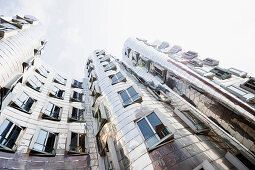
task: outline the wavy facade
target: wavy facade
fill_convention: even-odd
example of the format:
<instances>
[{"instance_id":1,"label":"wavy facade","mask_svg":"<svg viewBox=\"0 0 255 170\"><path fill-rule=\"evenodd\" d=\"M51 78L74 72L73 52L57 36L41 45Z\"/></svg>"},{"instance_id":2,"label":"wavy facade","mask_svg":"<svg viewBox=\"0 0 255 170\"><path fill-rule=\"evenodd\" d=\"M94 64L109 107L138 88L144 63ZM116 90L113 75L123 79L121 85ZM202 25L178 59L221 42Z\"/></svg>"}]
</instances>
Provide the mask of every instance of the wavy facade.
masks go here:
<instances>
[{"instance_id":1,"label":"wavy facade","mask_svg":"<svg viewBox=\"0 0 255 170\"><path fill-rule=\"evenodd\" d=\"M147 45L142 41L135 38L130 38L125 43L123 51L123 57L121 61L102 50L98 50L93 53L88 60L86 69L87 75L88 88L91 92L91 107L95 121L94 126L99 156L99 166L108 169L200 169L254 169L254 154L251 148L244 145L236 138L224 129L224 124L217 123L214 119L210 118L204 110L207 110L205 100L212 105L213 103L204 97L199 100L193 98L200 93L206 95L208 89L203 89L199 86L195 86L196 80L189 82L186 78L192 78L186 73L179 73L173 68L178 65L168 62L168 55L157 51L154 47ZM174 88L167 83L164 76L169 74L177 78ZM216 103L216 109L223 106L223 104ZM242 120L237 118L237 121L248 121L249 119ZM213 112L215 120L219 120ZM237 108L241 110L245 110L244 108ZM181 90L187 91L185 94ZM227 121L226 118L221 121ZM254 127L248 125L251 129ZM196 107L199 102L200 106Z\"/></svg>"},{"instance_id":2,"label":"wavy facade","mask_svg":"<svg viewBox=\"0 0 255 170\"><path fill-rule=\"evenodd\" d=\"M0 136L0 163L2 168L17 169L75 169L73 168L87 169L91 168L97 169L95 142L95 138L92 134L89 119L90 117L86 115L87 111L85 107L84 83L65 76L41 61L40 56L46 42L43 38L40 24L33 16L16 16L12 18L2 17L0 25L1 31L0 48L1 62L0 73L1 97Z\"/></svg>"}]
</instances>

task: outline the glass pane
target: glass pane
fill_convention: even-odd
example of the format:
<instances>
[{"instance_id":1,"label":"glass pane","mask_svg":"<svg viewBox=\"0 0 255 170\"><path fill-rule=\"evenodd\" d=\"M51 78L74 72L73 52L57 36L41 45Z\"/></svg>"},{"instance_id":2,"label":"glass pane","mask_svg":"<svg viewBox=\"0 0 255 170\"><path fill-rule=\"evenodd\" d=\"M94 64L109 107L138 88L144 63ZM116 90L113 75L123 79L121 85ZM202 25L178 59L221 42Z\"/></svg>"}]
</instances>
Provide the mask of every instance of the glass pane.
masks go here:
<instances>
[{"instance_id":1,"label":"glass pane","mask_svg":"<svg viewBox=\"0 0 255 170\"><path fill-rule=\"evenodd\" d=\"M131 97L136 95L137 93L133 87L131 87L127 89L128 92Z\"/></svg>"},{"instance_id":2,"label":"glass pane","mask_svg":"<svg viewBox=\"0 0 255 170\"><path fill-rule=\"evenodd\" d=\"M22 93L20 97L18 99L19 101L24 102L26 101L29 96L25 93Z\"/></svg>"},{"instance_id":3,"label":"glass pane","mask_svg":"<svg viewBox=\"0 0 255 170\"><path fill-rule=\"evenodd\" d=\"M151 125L154 129L160 138L161 139L167 135L169 134L169 132L164 125L157 116L154 112L149 115L147 117Z\"/></svg>"},{"instance_id":4,"label":"glass pane","mask_svg":"<svg viewBox=\"0 0 255 170\"><path fill-rule=\"evenodd\" d=\"M157 135L158 134L154 134L154 135L150 137L147 139L145 140L147 141L145 141L148 148L152 147L153 145L159 141L159 139Z\"/></svg>"},{"instance_id":5,"label":"glass pane","mask_svg":"<svg viewBox=\"0 0 255 170\"><path fill-rule=\"evenodd\" d=\"M13 123L6 119L5 121L4 119L4 121L0 127L0 142L1 144L5 142L5 139L6 135L9 131L9 130L13 124Z\"/></svg>"},{"instance_id":6,"label":"glass pane","mask_svg":"<svg viewBox=\"0 0 255 170\"><path fill-rule=\"evenodd\" d=\"M36 143L43 144L45 143L45 138L46 140L47 134L49 132L43 131L45 130L40 130L39 134L37 138Z\"/></svg>"},{"instance_id":7,"label":"glass pane","mask_svg":"<svg viewBox=\"0 0 255 170\"><path fill-rule=\"evenodd\" d=\"M34 102L34 100L33 99L29 97L29 98L25 104L24 106L23 104L23 109L27 111L28 113L30 110L30 109L32 106Z\"/></svg>"},{"instance_id":8,"label":"glass pane","mask_svg":"<svg viewBox=\"0 0 255 170\"><path fill-rule=\"evenodd\" d=\"M129 99L129 97L126 91L126 90L122 92L121 91L120 95L123 101L124 102Z\"/></svg>"},{"instance_id":9,"label":"glass pane","mask_svg":"<svg viewBox=\"0 0 255 170\"><path fill-rule=\"evenodd\" d=\"M71 136L70 149L72 151L76 151L77 150L78 138L78 134L76 133L72 133Z\"/></svg>"},{"instance_id":10,"label":"glass pane","mask_svg":"<svg viewBox=\"0 0 255 170\"><path fill-rule=\"evenodd\" d=\"M48 139L45 147L45 152L52 153L54 152L54 148L55 138L56 137L55 134L49 133Z\"/></svg>"},{"instance_id":11,"label":"glass pane","mask_svg":"<svg viewBox=\"0 0 255 170\"><path fill-rule=\"evenodd\" d=\"M21 131L21 128L15 125L11 132L6 140L5 145L7 147L11 149L15 149L13 148L17 145L15 143Z\"/></svg>"},{"instance_id":12,"label":"glass pane","mask_svg":"<svg viewBox=\"0 0 255 170\"><path fill-rule=\"evenodd\" d=\"M57 119L59 118L60 108L61 107L56 106L55 107L51 115L53 117Z\"/></svg>"},{"instance_id":13,"label":"glass pane","mask_svg":"<svg viewBox=\"0 0 255 170\"><path fill-rule=\"evenodd\" d=\"M85 152L85 135L81 134L79 134L79 152Z\"/></svg>"},{"instance_id":14,"label":"glass pane","mask_svg":"<svg viewBox=\"0 0 255 170\"><path fill-rule=\"evenodd\" d=\"M143 119L137 122L137 123L139 127L139 128L143 135L145 139L145 140L149 138L153 135L154 135L154 134L151 128L145 119Z\"/></svg>"}]
</instances>

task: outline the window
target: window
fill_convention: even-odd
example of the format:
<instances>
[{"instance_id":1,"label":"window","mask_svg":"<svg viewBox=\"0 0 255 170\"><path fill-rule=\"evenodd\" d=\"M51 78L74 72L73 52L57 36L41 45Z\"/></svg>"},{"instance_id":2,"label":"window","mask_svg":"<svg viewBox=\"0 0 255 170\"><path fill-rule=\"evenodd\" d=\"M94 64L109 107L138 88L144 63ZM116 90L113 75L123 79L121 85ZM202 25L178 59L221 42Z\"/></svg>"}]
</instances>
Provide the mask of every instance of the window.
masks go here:
<instances>
[{"instance_id":1,"label":"window","mask_svg":"<svg viewBox=\"0 0 255 170\"><path fill-rule=\"evenodd\" d=\"M145 143L148 149L152 149L153 148L157 145L162 142L164 142L160 140L164 140L169 137L172 136L171 133L165 125L164 127L164 125L155 113L156 112L153 112L148 115L144 117L137 121L137 124L144 138L145 142Z\"/></svg>"},{"instance_id":2,"label":"window","mask_svg":"<svg viewBox=\"0 0 255 170\"><path fill-rule=\"evenodd\" d=\"M62 99L63 100L64 93L65 91L64 90L60 90L58 87L54 86L49 95L52 97L59 98L57 99Z\"/></svg>"},{"instance_id":3,"label":"window","mask_svg":"<svg viewBox=\"0 0 255 170\"><path fill-rule=\"evenodd\" d=\"M180 52L182 49L180 46L176 45L175 45L170 49L170 53L173 54Z\"/></svg>"},{"instance_id":4,"label":"window","mask_svg":"<svg viewBox=\"0 0 255 170\"><path fill-rule=\"evenodd\" d=\"M110 56L106 55L108 56L104 56L104 57L100 59L100 63L105 62L103 61L108 61L109 63L110 59Z\"/></svg>"},{"instance_id":5,"label":"window","mask_svg":"<svg viewBox=\"0 0 255 170\"><path fill-rule=\"evenodd\" d=\"M56 82L63 85L66 85L66 79L61 76L58 74L54 80Z\"/></svg>"},{"instance_id":6,"label":"window","mask_svg":"<svg viewBox=\"0 0 255 170\"><path fill-rule=\"evenodd\" d=\"M148 70L149 70L150 60L148 58L144 57L141 56L139 59L138 64L140 67L144 67Z\"/></svg>"},{"instance_id":7,"label":"window","mask_svg":"<svg viewBox=\"0 0 255 170\"><path fill-rule=\"evenodd\" d=\"M213 68L213 69L209 71L215 74L217 78L218 77L220 79L224 80L230 78L231 77L231 73L230 73L227 71L223 69L219 68L215 67L217 68Z\"/></svg>"},{"instance_id":8,"label":"window","mask_svg":"<svg viewBox=\"0 0 255 170\"><path fill-rule=\"evenodd\" d=\"M198 53L191 51L187 51L189 52L185 52L183 57L188 59L192 59L197 57L198 55Z\"/></svg>"},{"instance_id":9,"label":"window","mask_svg":"<svg viewBox=\"0 0 255 170\"><path fill-rule=\"evenodd\" d=\"M209 58L207 58L203 60L203 63L206 65L213 66L217 66L219 63L219 61Z\"/></svg>"},{"instance_id":10,"label":"window","mask_svg":"<svg viewBox=\"0 0 255 170\"><path fill-rule=\"evenodd\" d=\"M34 76L28 80L26 84L28 86L34 89L35 90L39 91L42 85L42 82L35 76Z\"/></svg>"},{"instance_id":11,"label":"window","mask_svg":"<svg viewBox=\"0 0 255 170\"><path fill-rule=\"evenodd\" d=\"M2 122L2 123L0 127L0 148L6 150L11 151L15 151L17 147L17 142L19 138L20 137L22 132L22 128L16 125L10 121L6 119Z\"/></svg>"},{"instance_id":12,"label":"window","mask_svg":"<svg viewBox=\"0 0 255 170\"><path fill-rule=\"evenodd\" d=\"M103 50L101 50L97 52L96 53L97 56L101 55L105 55L105 51Z\"/></svg>"},{"instance_id":13,"label":"window","mask_svg":"<svg viewBox=\"0 0 255 170\"><path fill-rule=\"evenodd\" d=\"M103 126L107 123L108 119L108 114L107 116L108 111L106 107L102 104L100 104L100 105L96 112L95 117L96 119L97 117L97 122L98 132L100 131Z\"/></svg>"},{"instance_id":14,"label":"window","mask_svg":"<svg viewBox=\"0 0 255 170\"><path fill-rule=\"evenodd\" d=\"M235 155L231 154L233 153L228 152L225 154L225 158L237 169L241 169L243 170L243 169L247 170L249 169L253 169L255 168L254 161L250 160L249 161L249 156L242 154L241 152Z\"/></svg>"},{"instance_id":15,"label":"window","mask_svg":"<svg viewBox=\"0 0 255 170\"><path fill-rule=\"evenodd\" d=\"M0 21L0 37L6 37L6 38L15 34L17 31L14 31L18 29L18 28L13 25L6 22Z\"/></svg>"},{"instance_id":16,"label":"window","mask_svg":"<svg viewBox=\"0 0 255 170\"><path fill-rule=\"evenodd\" d=\"M121 92L120 93L121 99L122 97L123 105L126 106L133 103L134 102L141 98L139 95L132 86L128 88L128 89Z\"/></svg>"},{"instance_id":17,"label":"window","mask_svg":"<svg viewBox=\"0 0 255 170\"><path fill-rule=\"evenodd\" d=\"M79 93L75 91L73 91L73 94L71 100L72 101L82 102L83 94L81 93Z\"/></svg>"},{"instance_id":18,"label":"window","mask_svg":"<svg viewBox=\"0 0 255 170\"><path fill-rule=\"evenodd\" d=\"M11 106L25 112L31 113L30 112L32 106L35 102L35 100L30 97L24 92L12 103L11 102Z\"/></svg>"},{"instance_id":19,"label":"window","mask_svg":"<svg viewBox=\"0 0 255 170\"><path fill-rule=\"evenodd\" d=\"M72 107L70 117L70 121L84 121L84 109L79 109L75 107Z\"/></svg>"},{"instance_id":20,"label":"window","mask_svg":"<svg viewBox=\"0 0 255 170\"><path fill-rule=\"evenodd\" d=\"M34 136L30 146L31 150L30 154L38 154L55 155L56 142L57 138L56 134L52 133L42 129L37 129L37 130Z\"/></svg>"},{"instance_id":21,"label":"window","mask_svg":"<svg viewBox=\"0 0 255 170\"><path fill-rule=\"evenodd\" d=\"M163 83L165 80L165 76L166 70L163 70L155 66L154 67L154 74L158 77L159 77L161 81L162 79Z\"/></svg>"},{"instance_id":22,"label":"window","mask_svg":"<svg viewBox=\"0 0 255 170\"><path fill-rule=\"evenodd\" d=\"M94 70L90 73L89 78L89 82L92 82L98 79L97 78L95 71Z\"/></svg>"},{"instance_id":23,"label":"window","mask_svg":"<svg viewBox=\"0 0 255 170\"><path fill-rule=\"evenodd\" d=\"M105 72L111 70L116 70L116 65L112 62L111 62L105 66Z\"/></svg>"},{"instance_id":24,"label":"window","mask_svg":"<svg viewBox=\"0 0 255 170\"><path fill-rule=\"evenodd\" d=\"M40 66L40 67L36 69L36 72L45 77L46 79L49 72L42 66Z\"/></svg>"},{"instance_id":25,"label":"window","mask_svg":"<svg viewBox=\"0 0 255 170\"><path fill-rule=\"evenodd\" d=\"M42 117L47 119L56 120L60 120L60 117L62 108L57 106L50 102L49 102L44 112Z\"/></svg>"},{"instance_id":26,"label":"window","mask_svg":"<svg viewBox=\"0 0 255 170\"><path fill-rule=\"evenodd\" d=\"M80 133L70 132L68 137L68 141L67 144L66 149L69 154L87 154L86 139L86 134L82 133Z\"/></svg>"},{"instance_id":27,"label":"window","mask_svg":"<svg viewBox=\"0 0 255 170\"><path fill-rule=\"evenodd\" d=\"M251 77L250 79L243 84L240 85L241 88L245 89L250 92L254 94L255 94L255 78Z\"/></svg>"},{"instance_id":28,"label":"window","mask_svg":"<svg viewBox=\"0 0 255 170\"><path fill-rule=\"evenodd\" d=\"M111 77L112 83L112 85L122 81L126 79L125 78L122 74L123 73L119 72L118 73L114 75Z\"/></svg>"},{"instance_id":29,"label":"window","mask_svg":"<svg viewBox=\"0 0 255 170\"><path fill-rule=\"evenodd\" d=\"M210 130L208 126L198 117L194 114L196 113L191 112L190 110L186 110L180 111L177 109L174 110L174 111L188 126L196 133L204 133L204 134L209 132Z\"/></svg>"},{"instance_id":30,"label":"window","mask_svg":"<svg viewBox=\"0 0 255 170\"><path fill-rule=\"evenodd\" d=\"M83 89L82 88L82 82L76 81L78 80L73 80L72 87L79 88Z\"/></svg>"}]
</instances>

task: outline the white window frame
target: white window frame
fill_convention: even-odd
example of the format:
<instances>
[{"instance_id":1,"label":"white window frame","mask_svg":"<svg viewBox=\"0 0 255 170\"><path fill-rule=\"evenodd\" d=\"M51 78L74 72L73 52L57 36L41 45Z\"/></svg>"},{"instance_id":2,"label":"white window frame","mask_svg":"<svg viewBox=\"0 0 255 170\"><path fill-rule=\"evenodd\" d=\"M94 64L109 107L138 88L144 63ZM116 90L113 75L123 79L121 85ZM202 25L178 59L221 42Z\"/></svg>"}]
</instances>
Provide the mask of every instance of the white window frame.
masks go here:
<instances>
[{"instance_id":1,"label":"white window frame","mask_svg":"<svg viewBox=\"0 0 255 170\"><path fill-rule=\"evenodd\" d=\"M48 102L45 104L43 109L42 112L43 113L42 118L45 119L53 120L60 121L61 119L63 108L59 106L58 106L52 102L48 101L50 102ZM45 110L46 112L48 105L51 103L53 105L53 109L54 111L55 107L59 107L60 108L59 115L58 114L59 119L57 119L53 117L52 117L49 115L45 114Z\"/></svg>"},{"instance_id":2,"label":"white window frame","mask_svg":"<svg viewBox=\"0 0 255 170\"><path fill-rule=\"evenodd\" d=\"M36 76L34 75L30 77L29 78L26 82L26 85L31 88L39 92L40 92L43 85L44 83ZM32 80L32 77L35 77L37 80L38 81L41 83L40 89L38 90L28 81L31 81L34 83L35 86L37 84L33 81ZM38 85L37 87L39 87Z\"/></svg>"},{"instance_id":3,"label":"white window frame","mask_svg":"<svg viewBox=\"0 0 255 170\"><path fill-rule=\"evenodd\" d=\"M111 78L112 84L113 85L114 85L120 82L125 82L126 81L126 77L124 76L122 72L119 71L119 72L118 72L114 74L109 76L110 80ZM121 79L118 78L117 75L119 73L121 74L123 78ZM113 76L114 77L116 77L117 81L115 82L112 81Z\"/></svg>"},{"instance_id":4,"label":"white window frame","mask_svg":"<svg viewBox=\"0 0 255 170\"><path fill-rule=\"evenodd\" d=\"M22 91L16 95L12 100L9 105L10 106L23 112L31 114L37 100L36 100L28 95L25 91ZM29 111L27 111L22 108L18 105L16 103L15 101L18 100L18 99L24 92L28 97L29 98L25 101L27 102L30 97L33 101L34 101ZM13 106L13 104L17 105L17 108L16 106Z\"/></svg>"},{"instance_id":5,"label":"white window frame","mask_svg":"<svg viewBox=\"0 0 255 170\"><path fill-rule=\"evenodd\" d=\"M22 127L19 125L15 123L9 119L4 116L1 116L0 119L0 126L5 122L3 121L7 120L13 123L12 127L10 128L7 134L7 136L8 136L14 127L15 125L19 127L20 129L21 127L21 131L18 136L15 142L16 147L13 149L11 149L5 146L1 145L1 148L8 151L14 152L16 151L20 141L24 133L25 129L26 128Z\"/></svg>"},{"instance_id":6,"label":"white window frame","mask_svg":"<svg viewBox=\"0 0 255 170\"><path fill-rule=\"evenodd\" d=\"M47 78L49 71L48 71L41 65L40 67L36 68L36 72L42 76L46 78Z\"/></svg>"},{"instance_id":7,"label":"white window frame","mask_svg":"<svg viewBox=\"0 0 255 170\"><path fill-rule=\"evenodd\" d=\"M32 138L31 142L29 146L30 152L31 155L46 155L51 156L56 155L56 151L58 139L58 134L55 133L51 131L38 127L37 127L35 132ZM53 145L54 152L53 154L41 151L36 150L33 148L38 138L40 130L43 130L47 132L47 137L45 138L48 138L50 132L51 133L55 135L55 139L54 146ZM46 144L48 139L46 140L45 140L44 144ZM35 152L31 152L32 150L36 152L34 153Z\"/></svg>"},{"instance_id":8,"label":"white window frame","mask_svg":"<svg viewBox=\"0 0 255 170\"><path fill-rule=\"evenodd\" d=\"M85 117L85 109L81 109L73 106L74 107L70 107L69 112L69 121L84 122L85 120L84 115ZM73 110L73 108L76 108L78 111L79 113L81 110L82 113L82 117L81 115L82 119L83 120L73 118L72 116Z\"/></svg>"},{"instance_id":9,"label":"white window frame","mask_svg":"<svg viewBox=\"0 0 255 170\"><path fill-rule=\"evenodd\" d=\"M67 79L58 74L57 74L54 79L54 81L62 85L66 85ZM63 81L64 82L61 81L62 79Z\"/></svg>"},{"instance_id":10,"label":"white window frame","mask_svg":"<svg viewBox=\"0 0 255 170\"><path fill-rule=\"evenodd\" d=\"M64 99L65 91L66 90L62 90L56 86L54 86L53 86L49 94L49 96L59 99L63 100ZM56 95L60 90L63 91L62 95L63 96L59 97ZM58 92L54 94L53 93L52 89L54 88L55 87L58 89Z\"/></svg>"},{"instance_id":11,"label":"white window frame","mask_svg":"<svg viewBox=\"0 0 255 170\"><path fill-rule=\"evenodd\" d=\"M138 89L133 85L132 85L127 88L118 92L123 106L126 107L140 100L141 100L141 102L138 103L141 103L142 102L142 97L141 93L139 93ZM132 86L136 92L139 96L140 97L135 100L133 100L130 95L127 91L127 89L131 88ZM124 92L125 90L126 92L129 97L129 99L132 99L131 101L132 102L128 104L124 104L124 102L121 96L121 93Z\"/></svg>"},{"instance_id":12,"label":"white window frame","mask_svg":"<svg viewBox=\"0 0 255 170\"><path fill-rule=\"evenodd\" d=\"M66 144L66 153L74 155L87 155L88 153L88 143L87 134L85 133L80 133L72 131L69 131L68 134ZM71 139L71 135L72 133L76 133L78 137L77 144L78 147L79 145L79 135L85 135L85 143L84 148L85 146L85 152L81 152L71 151L70 149Z\"/></svg>"},{"instance_id":13,"label":"white window frame","mask_svg":"<svg viewBox=\"0 0 255 170\"><path fill-rule=\"evenodd\" d=\"M165 125L158 115L157 111L156 110L152 110L154 111L151 111L139 118L135 120L134 121L135 125L137 128L139 133L143 140L147 150L150 151L151 151L163 145L169 141L170 141L174 140L174 136L173 132L169 129L169 127ZM150 147L148 147L146 143L146 139L144 137L142 132L137 123L143 119L145 119L148 124L155 135L156 134L158 133L155 131L147 117L149 115L153 113L156 114L156 115L161 122L167 129L169 132L169 134L165 136L165 137L161 139L157 136L158 140L158 142L157 142Z\"/></svg>"}]
</instances>

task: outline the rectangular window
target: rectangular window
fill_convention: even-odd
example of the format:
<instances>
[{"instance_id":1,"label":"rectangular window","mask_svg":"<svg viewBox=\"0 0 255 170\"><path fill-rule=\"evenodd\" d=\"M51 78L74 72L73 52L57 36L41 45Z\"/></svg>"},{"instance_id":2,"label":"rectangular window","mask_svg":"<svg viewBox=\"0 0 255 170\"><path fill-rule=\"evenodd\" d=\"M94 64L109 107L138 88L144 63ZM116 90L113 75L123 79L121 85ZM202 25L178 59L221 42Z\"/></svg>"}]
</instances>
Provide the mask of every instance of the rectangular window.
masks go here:
<instances>
[{"instance_id":1,"label":"rectangular window","mask_svg":"<svg viewBox=\"0 0 255 170\"><path fill-rule=\"evenodd\" d=\"M151 113L138 121L137 124L145 140L145 141L147 148L151 148L156 145L164 138L170 135L171 134L167 127L165 126L154 112Z\"/></svg>"},{"instance_id":2,"label":"rectangular window","mask_svg":"<svg viewBox=\"0 0 255 170\"><path fill-rule=\"evenodd\" d=\"M73 107L71 112L70 121L84 121L84 110L83 109L79 109L75 107Z\"/></svg>"},{"instance_id":3,"label":"rectangular window","mask_svg":"<svg viewBox=\"0 0 255 170\"><path fill-rule=\"evenodd\" d=\"M219 61L209 58L207 58L203 60L203 63L206 65L212 66L216 66L219 65Z\"/></svg>"},{"instance_id":4,"label":"rectangular window","mask_svg":"<svg viewBox=\"0 0 255 170\"><path fill-rule=\"evenodd\" d=\"M104 56L104 57L100 59L100 63L105 62L103 61L108 61L109 63L110 59L110 56L106 55L108 56Z\"/></svg>"},{"instance_id":5,"label":"rectangular window","mask_svg":"<svg viewBox=\"0 0 255 170\"><path fill-rule=\"evenodd\" d=\"M73 101L82 102L83 94L81 93L79 93L75 91L73 91L73 94L71 100Z\"/></svg>"},{"instance_id":6,"label":"rectangular window","mask_svg":"<svg viewBox=\"0 0 255 170\"><path fill-rule=\"evenodd\" d=\"M139 94L135 91L135 90L132 86L128 88L128 89L121 92L120 95L122 99L124 106L131 104L140 98L141 98Z\"/></svg>"},{"instance_id":7,"label":"rectangular window","mask_svg":"<svg viewBox=\"0 0 255 170\"><path fill-rule=\"evenodd\" d=\"M58 84L66 85L66 79L61 76L58 74L55 79L55 82L60 83Z\"/></svg>"},{"instance_id":8,"label":"rectangular window","mask_svg":"<svg viewBox=\"0 0 255 170\"><path fill-rule=\"evenodd\" d=\"M243 84L240 85L240 88L241 86L244 90L245 89L250 92L254 94L255 94L255 78L251 77L250 79Z\"/></svg>"},{"instance_id":9,"label":"rectangular window","mask_svg":"<svg viewBox=\"0 0 255 170\"><path fill-rule=\"evenodd\" d=\"M83 153L87 153L86 144L85 146L86 142L85 143L86 139L86 134L77 133L73 132L71 132L70 142L69 147L69 153L78 153L76 154Z\"/></svg>"},{"instance_id":10,"label":"rectangular window","mask_svg":"<svg viewBox=\"0 0 255 170\"><path fill-rule=\"evenodd\" d=\"M47 154L54 155L55 153L55 145L57 136L55 134L42 129L40 129L37 137L32 149L32 154L33 152L33 151L38 152L45 154Z\"/></svg>"},{"instance_id":11,"label":"rectangular window","mask_svg":"<svg viewBox=\"0 0 255 170\"><path fill-rule=\"evenodd\" d=\"M43 118L56 120L60 120L61 108L57 106L50 102L49 102L44 112Z\"/></svg>"},{"instance_id":12,"label":"rectangular window","mask_svg":"<svg viewBox=\"0 0 255 170\"><path fill-rule=\"evenodd\" d=\"M78 80L73 80L72 87L78 88L82 88L82 82L76 81Z\"/></svg>"},{"instance_id":13,"label":"rectangular window","mask_svg":"<svg viewBox=\"0 0 255 170\"><path fill-rule=\"evenodd\" d=\"M30 112L30 110L32 106L35 102L35 100L30 97L24 92L12 103L11 102L11 106L12 106L26 112Z\"/></svg>"},{"instance_id":14,"label":"rectangular window","mask_svg":"<svg viewBox=\"0 0 255 170\"><path fill-rule=\"evenodd\" d=\"M26 84L28 84L26 85L34 89L35 90L39 91L42 85L42 82L35 76L34 76L28 80Z\"/></svg>"},{"instance_id":15,"label":"rectangular window","mask_svg":"<svg viewBox=\"0 0 255 170\"><path fill-rule=\"evenodd\" d=\"M174 111L188 126L196 133L204 133L204 134L209 132L210 130L210 129L202 120L189 110L184 110L180 111L177 109L174 110Z\"/></svg>"},{"instance_id":16,"label":"rectangular window","mask_svg":"<svg viewBox=\"0 0 255 170\"><path fill-rule=\"evenodd\" d=\"M60 99L64 100L63 99L64 93L65 91L64 90L60 90L58 87L54 86L50 93L50 96L53 97Z\"/></svg>"},{"instance_id":17,"label":"rectangular window","mask_svg":"<svg viewBox=\"0 0 255 170\"><path fill-rule=\"evenodd\" d=\"M123 73L119 72L118 73L114 75L111 77L112 83L112 85L122 81L126 78L121 74Z\"/></svg>"},{"instance_id":18,"label":"rectangular window","mask_svg":"<svg viewBox=\"0 0 255 170\"><path fill-rule=\"evenodd\" d=\"M161 79L163 82L165 79L164 75L163 70L160 69L154 66L154 71L155 75Z\"/></svg>"},{"instance_id":19,"label":"rectangular window","mask_svg":"<svg viewBox=\"0 0 255 170\"><path fill-rule=\"evenodd\" d=\"M48 72L42 65L40 67L36 69L36 72L45 77L46 78L47 78Z\"/></svg>"},{"instance_id":20,"label":"rectangular window","mask_svg":"<svg viewBox=\"0 0 255 170\"><path fill-rule=\"evenodd\" d=\"M107 71L116 69L116 65L112 62L111 62L105 66L105 73Z\"/></svg>"},{"instance_id":21,"label":"rectangular window","mask_svg":"<svg viewBox=\"0 0 255 170\"><path fill-rule=\"evenodd\" d=\"M224 80L230 78L231 77L231 73L230 73L227 71L223 69L219 68L215 67L217 68L213 68L213 69L209 71L215 74L217 78L218 77L220 79Z\"/></svg>"},{"instance_id":22,"label":"rectangular window","mask_svg":"<svg viewBox=\"0 0 255 170\"><path fill-rule=\"evenodd\" d=\"M16 142L18 139L22 131L22 128L16 125L10 121L6 119L5 119L1 125L0 128L0 147L6 150L8 150L15 151L17 147Z\"/></svg>"}]
</instances>

